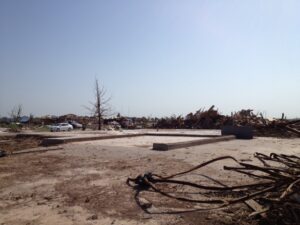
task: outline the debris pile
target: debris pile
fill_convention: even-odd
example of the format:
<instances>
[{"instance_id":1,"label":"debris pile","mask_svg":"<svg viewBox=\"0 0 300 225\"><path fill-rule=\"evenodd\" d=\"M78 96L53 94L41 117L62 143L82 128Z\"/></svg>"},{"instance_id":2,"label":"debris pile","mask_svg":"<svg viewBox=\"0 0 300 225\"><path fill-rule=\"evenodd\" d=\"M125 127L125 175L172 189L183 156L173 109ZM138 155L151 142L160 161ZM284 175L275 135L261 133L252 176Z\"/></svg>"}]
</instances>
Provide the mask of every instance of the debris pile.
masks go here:
<instances>
[{"instance_id":1,"label":"debris pile","mask_svg":"<svg viewBox=\"0 0 300 225\"><path fill-rule=\"evenodd\" d=\"M225 120L226 117L222 115L216 110L214 105L207 110L203 109L198 110L195 114L191 113L186 116L185 123L186 128L206 129L216 129L220 128L223 124Z\"/></svg>"},{"instance_id":2,"label":"debris pile","mask_svg":"<svg viewBox=\"0 0 300 225\"><path fill-rule=\"evenodd\" d=\"M242 110L231 115L232 116L227 119L234 125L239 126L249 126L254 128L257 136L263 136L286 137L295 137L300 136L300 130L297 130L297 128L300 128L300 120L291 121L287 120L283 117L280 119L272 119L274 120L267 119L263 117L262 113L257 114L253 113L253 110L249 109L247 110ZM290 127L293 126L294 124L294 127Z\"/></svg>"},{"instance_id":3,"label":"debris pile","mask_svg":"<svg viewBox=\"0 0 300 225\"><path fill-rule=\"evenodd\" d=\"M219 157L206 162L186 171L166 176L159 175L154 173L149 173L132 178L128 178L127 184L136 190L135 199L137 203L142 209L148 213L180 213L211 210L225 208L240 203L245 203L251 206L255 211L248 215L253 218L261 218L268 223L273 224L300 224L300 157L294 155L274 154L267 155L260 153L255 153L254 157L261 162L262 166L238 161L233 157L229 156ZM232 186L228 185L206 175L202 175L215 184L204 185L202 180L199 182L188 181L188 176L202 168L214 162L231 159L238 166L223 166L225 171L246 175L252 182L247 184ZM159 198L159 203L148 202L147 207L143 204L143 199L139 196L143 193L149 195L154 193L165 198ZM184 208L176 209L169 207L162 208L157 205L170 199L176 202L178 206L184 204ZM185 177L180 179L177 177Z\"/></svg>"},{"instance_id":4,"label":"debris pile","mask_svg":"<svg viewBox=\"0 0 300 225\"><path fill-rule=\"evenodd\" d=\"M222 115L213 104L208 110L202 109L199 110L194 113L190 113L184 118L180 116L165 117L158 120L155 128L178 129L221 129L222 127L230 125L235 126L248 126L253 128L257 136L285 137L300 137L300 120L291 121L284 118L284 114L281 119L270 119L264 118L263 114L259 113L255 114L252 109L243 109L237 112L233 113L229 116Z\"/></svg>"}]
</instances>

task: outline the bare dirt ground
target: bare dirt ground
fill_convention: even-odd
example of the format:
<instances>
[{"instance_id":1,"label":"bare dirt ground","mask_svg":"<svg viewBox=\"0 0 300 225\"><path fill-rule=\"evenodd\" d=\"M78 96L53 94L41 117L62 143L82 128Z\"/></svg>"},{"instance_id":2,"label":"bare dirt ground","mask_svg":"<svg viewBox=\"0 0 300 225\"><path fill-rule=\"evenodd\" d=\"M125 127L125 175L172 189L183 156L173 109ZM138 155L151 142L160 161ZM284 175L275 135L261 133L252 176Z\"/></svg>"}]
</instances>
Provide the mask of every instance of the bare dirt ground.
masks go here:
<instances>
[{"instance_id":1,"label":"bare dirt ground","mask_svg":"<svg viewBox=\"0 0 300 225\"><path fill-rule=\"evenodd\" d=\"M40 137L16 137L15 135L5 136L1 136L0 134L0 150L5 150L8 152L12 152L25 149L34 148L39 146L42 140L42 138Z\"/></svg>"},{"instance_id":2,"label":"bare dirt ground","mask_svg":"<svg viewBox=\"0 0 300 225\"><path fill-rule=\"evenodd\" d=\"M190 225L219 224L258 224L258 222L247 219L247 214L251 211L243 203L226 209L175 215L154 215L144 213L137 205L134 199L134 190L126 185L126 179L150 171L162 174L169 174L187 169L200 163L219 156L231 155L241 160L250 160L254 152L261 152L267 154L271 152L300 155L300 139L257 138L249 141L237 140L160 152L149 149L150 137L140 137L119 141L113 140L82 142L62 145L62 150L11 156L0 158L0 224L6 225L19 224L29 225L78 224L100 224L133 225L142 224L157 225L168 224L173 225L186 224ZM221 181L233 184L246 183L245 177L222 173L222 162L203 168L200 173L213 176ZM155 207L181 208L189 206L170 201L156 195L157 196L142 196L146 199L153 201ZM198 182L204 182L202 178L198 176Z\"/></svg>"}]
</instances>

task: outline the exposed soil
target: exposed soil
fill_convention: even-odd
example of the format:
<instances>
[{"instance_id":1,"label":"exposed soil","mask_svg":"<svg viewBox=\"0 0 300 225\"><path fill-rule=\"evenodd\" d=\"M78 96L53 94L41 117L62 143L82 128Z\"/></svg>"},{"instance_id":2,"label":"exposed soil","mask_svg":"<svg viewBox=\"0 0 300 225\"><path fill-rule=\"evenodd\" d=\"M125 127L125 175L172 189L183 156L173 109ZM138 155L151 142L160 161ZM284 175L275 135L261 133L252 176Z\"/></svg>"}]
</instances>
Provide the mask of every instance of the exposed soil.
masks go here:
<instances>
[{"instance_id":1,"label":"exposed soil","mask_svg":"<svg viewBox=\"0 0 300 225\"><path fill-rule=\"evenodd\" d=\"M40 144L43 138L44 137L32 136L0 136L0 150L5 150L3 151L11 152L21 150L38 147Z\"/></svg>"},{"instance_id":2,"label":"exposed soil","mask_svg":"<svg viewBox=\"0 0 300 225\"><path fill-rule=\"evenodd\" d=\"M259 224L258 220L250 220L247 216L251 211L246 205L242 204L219 210L170 215L164 214L146 214L136 203L134 199L135 191L126 185L126 179L150 171L162 174L170 174L187 169L194 165L221 155L232 155L238 159L249 160L254 152L258 151L266 153L273 152L299 155L300 149L300 139L288 139L259 138L251 141L243 141L239 140L162 152L153 151L143 147L121 146L110 145L107 140L104 145L99 141L83 142L63 145L63 150L41 153L24 154L0 158L0 224L10 225L15 224L38 225L43 224L47 225L58 224L101 224L134 225L140 224L159 225L173 225L186 224L190 225L223 224ZM245 177L238 177L223 173L221 163L206 168L200 173L215 177L221 181L234 184L246 183ZM166 208L173 209L190 207L189 203L185 204L154 194L141 196L153 203L153 208ZM200 182L206 182L196 174L188 179L196 179Z\"/></svg>"}]
</instances>

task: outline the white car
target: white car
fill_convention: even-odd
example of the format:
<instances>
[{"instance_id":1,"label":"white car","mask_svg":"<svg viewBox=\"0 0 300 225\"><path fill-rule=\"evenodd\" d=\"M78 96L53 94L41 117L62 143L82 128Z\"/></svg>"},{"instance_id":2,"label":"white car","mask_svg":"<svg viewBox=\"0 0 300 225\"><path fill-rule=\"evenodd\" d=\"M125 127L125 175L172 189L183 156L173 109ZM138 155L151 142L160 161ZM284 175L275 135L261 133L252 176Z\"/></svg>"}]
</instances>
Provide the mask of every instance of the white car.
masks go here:
<instances>
[{"instance_id":1,"label":"white car","mask_svg":"<svg viewBox=\"0 0 300 225\"><path fill-rule=\"evenodd\" d=\"M73 130L73 126L68 123L60 123L56 124L49 126L49 128L51 132L58 131L69 131Z\"/></svg>"},{"instance_id":2,"label":"white car","mask_svg":"<svg viewBox=\"0 0 300 225\"><path fill-rule=\"evenodd\" d=\"M68 123L72 125L74 129L77 128L82 128L82 124L79 123L75 121L68 121Z\"/></svg>"}]
</instances>

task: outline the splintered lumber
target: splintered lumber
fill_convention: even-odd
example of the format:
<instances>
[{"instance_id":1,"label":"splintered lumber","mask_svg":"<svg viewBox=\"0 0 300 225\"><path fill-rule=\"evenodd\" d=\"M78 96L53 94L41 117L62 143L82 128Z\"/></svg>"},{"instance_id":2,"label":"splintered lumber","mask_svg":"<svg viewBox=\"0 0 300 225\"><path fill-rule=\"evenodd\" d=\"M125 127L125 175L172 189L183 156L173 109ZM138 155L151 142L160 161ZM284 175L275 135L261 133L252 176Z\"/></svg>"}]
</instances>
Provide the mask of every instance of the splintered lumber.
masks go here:
<instances>
[{"instance_id":1,"label":"splintered lumber","mask_svg":"<svg viewBox=\"0 0 300 225\"><path fill-rule=\"evenodd\" d=\"M293 128L289 126L286 126L286 129L298 135L299 137L300 135L300 131Z\"/></svg>"},{"instance_id":2,"label":"splintered lumber","mask_svg":"<svg viewBox=\"0 0 300 225\"><path fill-rule=\"evenodd\" d=\"M250 216L258 215L258 214L265 218L267 217L266 212L265 214L266 210L270 210L269 209L264 207L255 201L256 200L251 199L250 200L246 200L245 202L249 207L255 211L254 213L250 214Z\"/></svg>"}]
</instances>

